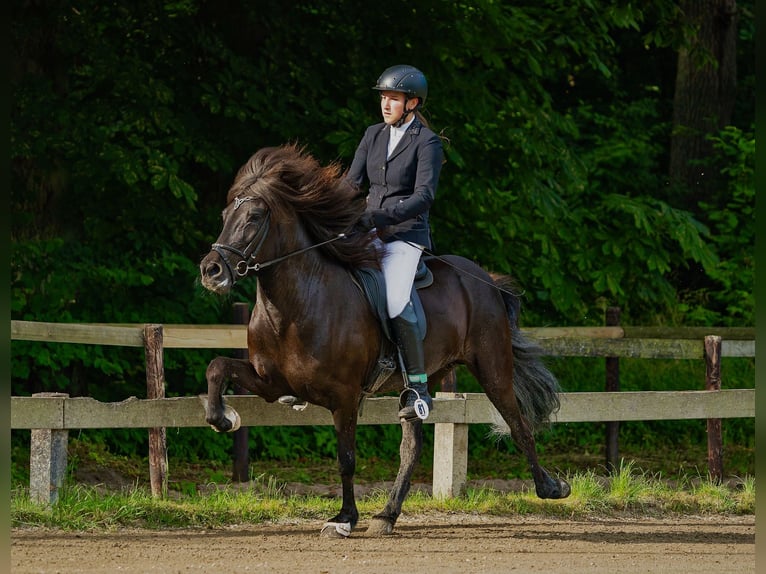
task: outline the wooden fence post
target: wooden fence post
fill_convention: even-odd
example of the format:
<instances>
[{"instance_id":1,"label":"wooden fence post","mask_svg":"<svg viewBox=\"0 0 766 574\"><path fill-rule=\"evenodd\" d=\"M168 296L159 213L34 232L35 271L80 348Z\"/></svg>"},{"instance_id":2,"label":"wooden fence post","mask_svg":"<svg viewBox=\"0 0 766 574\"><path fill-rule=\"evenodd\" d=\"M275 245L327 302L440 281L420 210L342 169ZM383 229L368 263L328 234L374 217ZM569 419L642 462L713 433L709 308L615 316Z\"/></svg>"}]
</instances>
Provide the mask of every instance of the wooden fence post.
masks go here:
<instances>
[{"instance_id":1,"label":"wooden fence post","mask_svg":"<svg viewBox=\"0 0 766 574\"><path fill-rule=\"evenodd\" d=\"M436 498L446 498L457 497L465 491L467 477L469 424L459 423L434 423L434 459L433 463L432 496ZM463 398L463 394L439 392L435 395L439 398Z\"/></svg>"},{"instance_id":2,"label":"wooden fence post","mask_svg":"<svg viewBox=\"0 0 766 574\"><path fill-rule=\"evenodd\" d=\"M708 450L708 467L711 480L721 484L723 477L722 426L720 418L707 420ZM706 371L706 391L721 391L721 372L720 374L722 341L720 336L708 335L704 340Z\"/></svg>"},{"instance_id":3,"label":"wooden fence post","mask_svg":"<svg viewBox=\"0 0 766 574\"><path fill-rule=\"evenodd\" d=\"M30 458L30 499L45 506L52 506L58 502L59 490L63 485L66 472L67 463L68 429L54 429L32 428L31 433ZM53 392L42 392L31 395L35 397L49 397L68 398L70 394Z\"/></svg>"},{"instance_id":4,"label":"wooden fence post","mask_svg":"<svg viewBox=\"0 0 766 574\"><path fill-rule=\"evenodd\" d=\"M147 399L158 399L165 398L164 364L163 353L163 325L152 324L144 326L144 337L147 389ZM154 497L166 497L168 488L168 465L166 431L165 427L149 428L149 468L151 492Z\"/></svg>"},{"instance_id":5,"label":"wooden fence post","mask_svg":"<svg viewBox=\"0 0 766 574\"><path fill-rule=\"evenodd\" d=\"M242 426L233 434L233 457L232 480L236 482L247 482L249 479L249 451L248 447L249 437L249 427ZM241 324L248 325L250 316L248 303L240 302L233 303L233 322L236 324ZM233 355L235 358L248 359L248 349L235 349ZM238 385L233 385L234 394L251 394L248 390L243 388Z\"/></svg>"},{"instance_id":6,"label":"wooden fence post","mask_svg":"<svg viewBox=\"0 0 766 574\"><path fill-rule=\"evenodd\" d=\"M612 473L619 468L619 448L618 443L619 425L619 421L605 422L606 442L605 454L606 456L606 468L608 472ZM619 357L605 357L605 388L606 392L616 392L620 390L619 373ZM620 307L607 307L605 321L607 326L620 326Z\"/></svg>"}]
</instances>

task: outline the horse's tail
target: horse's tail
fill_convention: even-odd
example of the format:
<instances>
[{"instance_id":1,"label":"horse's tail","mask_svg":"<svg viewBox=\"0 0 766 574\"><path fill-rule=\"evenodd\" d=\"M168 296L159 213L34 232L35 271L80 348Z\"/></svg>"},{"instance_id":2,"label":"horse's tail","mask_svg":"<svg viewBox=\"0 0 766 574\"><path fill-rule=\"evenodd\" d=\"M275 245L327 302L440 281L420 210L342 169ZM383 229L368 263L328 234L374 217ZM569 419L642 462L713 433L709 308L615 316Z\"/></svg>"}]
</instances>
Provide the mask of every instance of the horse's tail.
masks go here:
<instances>
[{"instance_id":1,"label":"horse's tail","mask_svg":"<svg viewBox=\"0 0 766 574\"><path fill-rule=\"evenodd\" d=\"M520 301L518 296L514 294L515 285L510 277L500 276L493 276L496 286L500 289L510 322L512 333L512 349L514 362L513 375L514 391L522 414L533 432L549 426L550 416L559 410L560 406L559 394L561 390L558 381L542 360L543 350L539 345L528 340L522 333L518 325L520 309ZM496 435L508 435L511 430L496 411L496 419L492 424L492 433Z\"/></svg>"}]
</instances>

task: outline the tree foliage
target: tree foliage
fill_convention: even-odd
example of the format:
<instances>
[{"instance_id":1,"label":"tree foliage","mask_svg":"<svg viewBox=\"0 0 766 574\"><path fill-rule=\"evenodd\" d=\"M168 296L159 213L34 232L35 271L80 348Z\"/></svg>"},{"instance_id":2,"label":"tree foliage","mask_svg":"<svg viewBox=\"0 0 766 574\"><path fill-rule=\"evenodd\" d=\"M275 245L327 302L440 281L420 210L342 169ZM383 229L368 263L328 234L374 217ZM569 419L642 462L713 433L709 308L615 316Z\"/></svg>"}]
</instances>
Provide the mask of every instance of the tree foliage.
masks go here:
<instances>
[{"instance_id":1,"label":"tree foliage","mask_svg":"<svg viewBox=\"0 0 766 574\"><path fill-rule=\"evenodd\" d=\"M219 300L199 288L197 264L217 233L226 190L239 166L260 147L298 141L323 161L349 162L366 125L378 121L378 107L371 87L382 70L395 63L411 63L425 71L431 85L425 115L444 139L447 159L432 216L436 251L463 254L491 270L513 274L524 288L527 324L601 324L606 305L620 305L625 323L750 324L753 320L753 51L751 2L740 2L739 92L732 126L708 135L725 179L707 202L688 212L667 180L676 52L690 35L676 2L567 1L389 2L385 9L348 0L240 1L36 2L14 2L11 21L11 286L13 319L85 322L217 323L230 321L230 303L253 297L255 281L245 282L232 299ZM74 388L80 394L118 399L145 392L140 358L130 351L13 343L13 393ZM177 353L166 360L170 393L189 394L202 389L207 353ZM98 380L105 376L116 382L107 389Z\"/></svg>"}]
</instances>

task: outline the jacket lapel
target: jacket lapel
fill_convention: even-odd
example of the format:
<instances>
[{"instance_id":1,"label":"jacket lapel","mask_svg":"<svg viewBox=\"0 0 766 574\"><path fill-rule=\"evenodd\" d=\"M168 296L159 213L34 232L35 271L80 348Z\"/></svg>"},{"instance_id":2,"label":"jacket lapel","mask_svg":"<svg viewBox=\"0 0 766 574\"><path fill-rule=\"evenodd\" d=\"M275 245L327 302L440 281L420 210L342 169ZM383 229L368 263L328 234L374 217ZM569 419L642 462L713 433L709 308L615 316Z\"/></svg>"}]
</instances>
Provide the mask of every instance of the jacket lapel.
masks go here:
<instances>
[{"instance_id":1,"label":"jacket lapel","mask_svg":"<svg viewBox=\"0 0 766 574\"><path fill-rule=\"evenodd\" d=\"M386 164L387 148L390 135L390 126L385 125L376 136L371 147L370 152L373 165L378 166L383 166Z\"/></svg>"},{"instance_id":2,"label":"jacket lapel","mask_svg":"<svg viewBox=\"0 0 766 574\"><path fill-rule=\"evenodd\" d=\"M404 151L412 142L419 133L421 125L418 119L416 118L404 134L391 154L388 158L389 163L398 155ZM386 137L386 142L387 144L388 137ZM386 128L390 131L390 127ZM387 136L390 135L387 131Z\"/></svg>"}]
</instances>

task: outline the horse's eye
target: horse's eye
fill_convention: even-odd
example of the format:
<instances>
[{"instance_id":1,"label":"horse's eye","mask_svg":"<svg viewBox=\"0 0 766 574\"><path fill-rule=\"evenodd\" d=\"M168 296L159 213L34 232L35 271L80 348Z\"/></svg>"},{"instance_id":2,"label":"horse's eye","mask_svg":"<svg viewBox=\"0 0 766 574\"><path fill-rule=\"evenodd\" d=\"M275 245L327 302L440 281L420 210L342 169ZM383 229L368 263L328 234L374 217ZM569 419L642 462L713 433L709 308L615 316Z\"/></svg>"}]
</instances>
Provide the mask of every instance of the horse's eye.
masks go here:
<instances>
[{"instance_id":1,"label":"horse's eye","mask_svg":"<svg viewBox=\"0 0 766 574\"><path fill-rule=\"evenodd\" d=\"M247 226L252 225L260 225L267 214L267 210L263 208L259 207L253 207L246 212L242 214L242 219L243 225Z\"/></svg>"}]
</instances>

